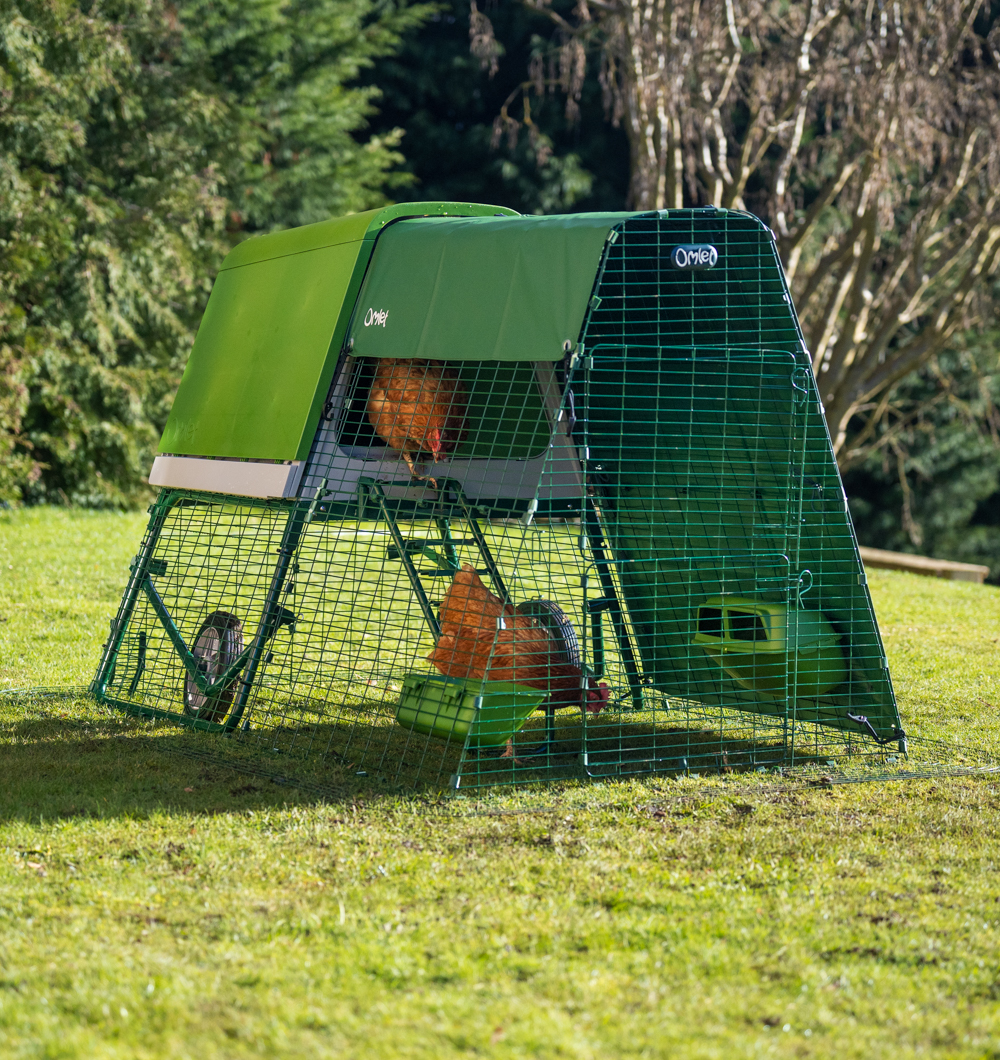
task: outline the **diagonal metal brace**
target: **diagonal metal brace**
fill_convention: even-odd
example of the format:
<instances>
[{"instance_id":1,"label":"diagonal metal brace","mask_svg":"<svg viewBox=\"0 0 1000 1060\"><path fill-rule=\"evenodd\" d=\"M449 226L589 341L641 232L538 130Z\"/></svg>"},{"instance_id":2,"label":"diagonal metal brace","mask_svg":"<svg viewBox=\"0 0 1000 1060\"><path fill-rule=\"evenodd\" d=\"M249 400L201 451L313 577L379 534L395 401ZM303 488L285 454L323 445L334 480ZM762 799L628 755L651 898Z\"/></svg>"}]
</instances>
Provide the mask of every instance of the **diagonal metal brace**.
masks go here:
<instances>
[{"instance_id":1,"label":"diagonal metal brace","mask_svg":"<svg viewBox=\"0 0 1000 1060\"><path fill-rule=\"evenodd\" d=\"M360 479L358 484L359 496L359 506L363 506L365 502L363 490L367 490L367 495L374 498L387 525L399 559L403 565L425 620L436 644L441 635L440 623L420 580L419 574L414 565L406 542L391 511L386 503L385 495L379 483L368 479Z\"/></svg>"},{"instance_id":2,"label":"diagonal metal brace","mask_svg":"<svg viewBox=\"0 0 1000 1060\"><path fill-rule=\"evenodd\" d=\"M207 680L202 669L202 665L186 644L150 577L147 575L142 584L142 588L167 634L174 648L199 691L207 697L214 697L226 689L243 669L250 657L252 645L244 649L223 673L213 681ZM263 640L268 641L285 625L294 628L296 616L287 609L281 607L267 619L263 632Z\"/></svg>"},{"instance_id":3,"label":"diagonal metal brace","mask_svg":"<svg viewBox=\"0 0 1000 1060\"><path fill-rule=\"evenodd\" d=\"M439 489L442 495L448 492L454 493L462 510L464 518L474 539L483 561L490 575L494 590L504 603L511 603L512 599L484 534L476 518L472 505L464 493L461 484L450 480L440 480Z\"/></svg>"}]
</instances>

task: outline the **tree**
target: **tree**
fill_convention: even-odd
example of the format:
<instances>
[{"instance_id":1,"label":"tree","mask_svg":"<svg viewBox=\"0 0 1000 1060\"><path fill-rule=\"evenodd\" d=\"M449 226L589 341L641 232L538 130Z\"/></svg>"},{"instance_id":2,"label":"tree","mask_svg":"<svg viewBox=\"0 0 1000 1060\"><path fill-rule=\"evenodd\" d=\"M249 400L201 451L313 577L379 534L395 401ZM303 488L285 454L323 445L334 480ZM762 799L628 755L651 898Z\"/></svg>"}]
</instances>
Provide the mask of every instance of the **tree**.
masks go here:
<instances>
[{"instance_id":1,"label":"tree","mask_svg":"<svg viewBox=\"0 0 1000 1060\"><path fill-rule=\"evenodd\" d=\"M630 204L640 210L703 204L750 210L771 224L804 328L838 459L844 469L865 459L895 385L943 351L960 331L982 326L994 312L987 281L1000 263L1000 3L979 0L693 0L578 0L573 7L550 0L524 0L548 14L554 26L548 59L538 57L520 92L526 102L553 89L562 92L571 115L584 87L589 62L604 89L608 115L626 130L631 154ZM499 120L510 127L516 120L505 110Z\"/></svg>"},{"instance_id":2,"label":"tree","mask_svg":"<svg viewBox=\"0 0 1000 1060\"><path fill-rule=\"evenodd\" d=\"M219 230L224 210L215 169L189 150L191 128L211 121L209 109L177 92L155 93L163 69L144 71L132 53L130 36L167 34L139 5L98 18L72 3L5 4L0 41L4 92L0 96L0 238L2 242L0 329L5 355L7 387L20 397L7 414L6 447L17 455L5 486L38 498L70 497L94 503L121 503L135 498L142 461L154 442L155 405L168 384L204 284L199 284L197 264L222 247Z\"/></svg>"},{"instance_id":3,"label":"tree","mask_svg":"<svg viewBox=\"0 0 1000 1060\"><path fill-rule=\"evenodd\" d=\"M191 0L172 6L147 0L0 0L0 463L0 496L117 506L134 504L148 493L144 480L217 266L229 246L250 233L381 204L398 162L398 133L364 141L358 138L374 105L375 89L350 85L357 75L427 14L427 8L377 0Z\"/></svg>"},{"instance_id":4,"label":"tree","mask_svg":"<svg viewBox=\"0 0 1000 1060\"><path fill-rule=\"evenodd\" d=\"M448 0L392 54L379 60L365 78L380 89L379 114L372 121L373 130L405 129L403 166L416 180L409 194L420 199L486 202L510 207L524 213L623 209L628 179L628 151L624 133L604 122L601 89L595 80L584 87L580 122L567 122L558 98L550 95L533 107L535 135L510 144L506 137L494 144L494 120L512 91L516 91L531 57L546 44L537 34L548 29L548 16L519 3L482 4L483 10L470 8L469 0Z\"/></svg>"},{"instance_id":5,"label":"tree","mask_svg":"<svg viewBox=\"0 0 1000 1060\"><path fill-rule=\"evenodd\" d=\"M1000 579L1000 374L996 352L1000 333L994 332L954 344L956 348L938 356L899 385L893 402L899 415L883 427L882 445L844 475L857 534L866 545L984 564L991 567L990 582Z\"/></svg>"}]
</instances>

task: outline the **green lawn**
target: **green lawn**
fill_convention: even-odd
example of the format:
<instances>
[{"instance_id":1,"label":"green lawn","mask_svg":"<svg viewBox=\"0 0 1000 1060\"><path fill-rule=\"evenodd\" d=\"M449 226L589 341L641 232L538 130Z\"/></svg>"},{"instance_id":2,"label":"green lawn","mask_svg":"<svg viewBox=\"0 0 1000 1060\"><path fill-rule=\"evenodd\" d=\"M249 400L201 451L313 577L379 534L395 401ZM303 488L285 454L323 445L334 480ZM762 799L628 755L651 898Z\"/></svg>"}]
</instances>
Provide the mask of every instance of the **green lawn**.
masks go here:
<instances>
[{"instance_id":1,"label":"green lawn","mask_svg":"<svg viewBox=\"0 0 1000 1060\"><path fill-rule=\"evenodd\" d=\"M1 700L0 1055L14 1057L544 1057L1000 1057L1000 888L997 883L1000 780L973 778L817 787L771 777L688 778L559 787L436 804L365 783L321 803L306 791L228 769L211 758L220 741L154 729L79 700ZM144 516L36 510L0 515L0 688L87 683L144 524ZM906 726L911 732L993 750L1000 748L1000 592L994 588L876 573L870 578Z\"/></svg>"}]
</instances>

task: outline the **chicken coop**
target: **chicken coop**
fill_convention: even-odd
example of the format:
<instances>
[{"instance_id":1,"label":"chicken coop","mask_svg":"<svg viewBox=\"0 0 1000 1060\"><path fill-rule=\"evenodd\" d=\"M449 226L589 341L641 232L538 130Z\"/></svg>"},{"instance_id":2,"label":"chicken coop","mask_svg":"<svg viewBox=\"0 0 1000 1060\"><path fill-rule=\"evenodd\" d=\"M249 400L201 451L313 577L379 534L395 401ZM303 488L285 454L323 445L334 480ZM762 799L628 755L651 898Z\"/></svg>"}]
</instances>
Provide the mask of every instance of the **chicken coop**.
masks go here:
<instances>
[{"instance_id":1,"label":"chicken coop","mask_svg":"<svg viewBox=\"0 0 1000 1060\"><path fill-rule=\"evenodd\" d=\"M397 206L248 240L230 252L216 280L149 477L159 489L91 690L102 702L320 764L334 775L376 775L395 783L463 789L491 783L790 766L906 750L889 672L807 351L769 228L748 213L710 208L641 213L522 216L487 205L424 203Z\"/></svg>"}]
</instances>

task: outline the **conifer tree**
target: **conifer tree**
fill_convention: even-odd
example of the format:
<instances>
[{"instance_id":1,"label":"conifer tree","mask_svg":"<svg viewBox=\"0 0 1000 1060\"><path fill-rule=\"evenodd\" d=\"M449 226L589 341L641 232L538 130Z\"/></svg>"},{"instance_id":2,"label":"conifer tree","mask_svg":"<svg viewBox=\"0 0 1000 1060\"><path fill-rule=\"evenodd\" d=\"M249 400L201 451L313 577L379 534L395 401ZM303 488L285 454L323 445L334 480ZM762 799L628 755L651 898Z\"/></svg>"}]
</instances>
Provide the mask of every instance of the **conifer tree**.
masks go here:
<instances>
[{"instance_id":1,"label":"conifer tree","mask_svg":"<svg viewBox=\"0 0 1000 1060\"><path fill-rule=\"evenodd\" d=\"M172 6L147 0L0 0L0 497L126 507L146 496L144 480L215 271L228 247L249 234L379 205L397 181L399 132L364 138L378 90L356 84L359 73L429 13L426 7L389 0L184 0Z\"/></svg>"}]
</instances>

